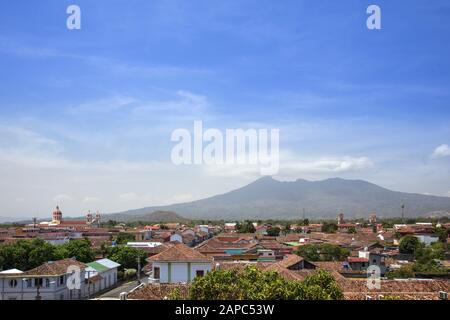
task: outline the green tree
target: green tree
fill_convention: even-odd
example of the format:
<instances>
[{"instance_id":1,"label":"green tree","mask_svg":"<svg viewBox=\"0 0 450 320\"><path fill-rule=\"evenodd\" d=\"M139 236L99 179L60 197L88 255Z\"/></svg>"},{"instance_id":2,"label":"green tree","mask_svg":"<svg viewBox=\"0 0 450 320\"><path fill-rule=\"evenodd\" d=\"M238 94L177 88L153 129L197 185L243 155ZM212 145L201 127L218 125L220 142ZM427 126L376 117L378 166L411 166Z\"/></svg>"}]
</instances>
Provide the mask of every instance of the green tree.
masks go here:
<instances>
[{"instance_id":1,"label":"green tree","mask_svg":"<svg viewBox=\"0 0 450 320\"><path fill-rule=\"evenodd\" d=\"M0 246L0 269L7 269L16 268L24 271L32 269L48 261L56 260L55 247L41 239L37 238L32 240L20 240L14 243Z\"/></svg>"},{"instance_id":2,"label":"green tree","mask_svg":"<svg viewBox=\"0 0 450 320\"><path fill-rule=\"evenodd\" d=\"M202 277L196 277L189 289L189 299L196 300L305 300L341 299L343 297L342 292L331 275L324 271L320 271L309 277L304 282L292 281L287 281L276 272L268 272L262 271L254 266L249 266L240 271L234 270L215 270ZM179 295L174 294L175 297Z\"/></svg>"},{"instance_id":3,"label":"green tree","mask_svg":"<svg viewBox=\"0 0 450 320\"><path fill-rule=\"evenodd\" d=\"M335 233L337 231L338 227L336 223L330 222L324 222L322 225L322 232L329 233Z\"/></svg>"},{"instance_id":4,"label":"green tree","mask_svg":"<svg viewBox=\"0 0 450 320\"><path fill-rule=\"evenodd\" d=\"M117 235L116 242L117 240L117 244L125 244L125 246L128 242L132 242L135 241L135 236L132 234L124 232L121 232Z\"/></svg>"},{"instance_id":5,"label":"green tree","mask_svg":"<svg viewBox=\"0 0 450 320\"><path fill-rule=\"evenodd\" d=\"M349 234L356 234L357 232L356 228L352 226L352 227L349 228L348 231Z\"/></svg>"},{"instance_id":6,"label":"green tree","mask_svg":"<svg viewBox=\"0 0 450 320\"><path fill-rule=\"evenodd\" d=\"M280 228L276 227L272 227L268 229L267 230L267 235L269 236L273 236L278 237L280 233Z\"/></svg>"},{"instance_id":7,"label":"green tree","mask_svg":"<svg viewBox=\"0 0 450 320\"><path fill-rule=\"evenodd\" d=\"M344 298L342 291L331 274L323 270L318 269L314 274L310 276L305 279L304 284L308 287L312 287L317 286L315 287L321 288L322 294L324 294L327 300L336 300ZM310 300L312 299L307 299Z\"/></svg>"},{"instance_id":8,"label":"green tree","mask_svg":"<svg viewBox=\"0 0 450 320\"><path fill-rule=\"evenodd\" d=\"M417 237L410 235L407 236L403 237L400 241L399 247L400 253L407 254L415 254L416 250L421 246L419 239Z\"/></svg>"},{"instance_id":9,"label":"green tree","mask_svg":"<svg viewBox=\"0 0 450 320\"><path fill-rule=\"evenodd\" d=\"M91 262L95 260L95 253L91 246L90 240L85 239L80 240L74 240L60 246L56 247L56 256L60 259L74 258L79 261L86 263Z\"/></svg>"},{"instance_id":10,"label":"green tree","mask_svg":"<svg viewBox=\"0 0 450 320\"><path fill-rule=\"evenodd\" d=\"M112 260L120 264L121 265L120 270L129 269L137 269L138 262L138 258L140 259L141 267L143 267L145 263L145 259L147 255L146 252L140 249L123 246L116 246L108 248L107 257Z\"/></svg>"},{"instance_id":11,"label":"green tree","mask_svg":"<svg viewBox=\"0 0 450 320\"><path fill-rule=\"evenodd\" d=\"M312 261L343 261L348 257L350 253L348 249L342 248L340 246L331 244L309 244L298 247L296 254L301 256L307 260Z\"/></svg>"},{"instance_id":12,"label":"green tree","mask_svg":"<svg viewBox=\"0 0 450 320\"><path fill-rule=\"evenodd\" d=\"M282 230L279 230L285 235L289 234L291 231L291 224L288 222L287 221L284 225Z\"/></svg>"},{"instance_id":13,"label":"green tree","mask_svg":"<svg viewBox=\"0 0 450 320\"><path fill-rule=\"evenodd\" d=\"M412 264L408 264L408 265L401 266L399 269L393 270L387 273L387 277L390 279L401 278L414 278L415 276L415 274L414 269Z\"/></svg>"},{"instance_id":14,"label":"green tree","mask_svg":"<svg viewBox=\"0 0 450 320\"><path fill-rule=\"evenodd\" d=\"M436 228L435 232L438 237L439 237L439 241L440 241L445 244L447 243L447 240L449 236L449 230L445 228L441 227L437 228Z\"/></svg>"},{"instance_id":15,"label":"green tree","mask_svg":"<svg viewBox=\"0 0 450 320\"><path fill-rule=\"evenodd\" d=\"M57 260L56 247L48 243L41 239L34 239L30 248L28 255L28 268L31 269L43 264L49 261Z\"/></svg>"},{"instance_id":16,"label":"green tree","mask_svg":"<svg viewBox=\"0 0 450 320\"><path fill-rule=\"evenodd\" d=\"M244 223L240 224L237 225L237 232L240 233L254 233L256 230L252 222L253 221L246 220Z\"/></svg>"}]
</instances>

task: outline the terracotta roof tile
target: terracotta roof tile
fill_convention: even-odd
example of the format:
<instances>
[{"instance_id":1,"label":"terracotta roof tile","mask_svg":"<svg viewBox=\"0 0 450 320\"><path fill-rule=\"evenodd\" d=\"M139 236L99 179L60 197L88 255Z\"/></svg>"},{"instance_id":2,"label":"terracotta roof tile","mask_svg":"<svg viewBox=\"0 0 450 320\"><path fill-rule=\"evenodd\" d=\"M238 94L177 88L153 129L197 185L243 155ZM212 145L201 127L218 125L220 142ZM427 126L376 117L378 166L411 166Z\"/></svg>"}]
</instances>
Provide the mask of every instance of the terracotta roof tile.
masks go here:
<instances>
[{"instance_id":1,"label":"terracotta roof tile","mask_svg":"<svg viewBox=\"0 0 450 320\"><path fill-rule=\"evenodd\" d=\"M87 265L74 259L66 259L53 262L48 262L24 273L24 275L62 275L67 273L69 266L76 266L82 269L86 268Z\"/></svg>"},{"instance_id":2,"label":"terracotta roof tile","mask_svg":"<svg viewBox=\"0 0 450 320\"><path fill-rule=\"evenodd\" d=\"M181 243L177 243L166 250L158 254L147 259L149 261L193 261L210 262L213 260L207 257L196 250L192 249Z\"/></svg>"}]
</instances>

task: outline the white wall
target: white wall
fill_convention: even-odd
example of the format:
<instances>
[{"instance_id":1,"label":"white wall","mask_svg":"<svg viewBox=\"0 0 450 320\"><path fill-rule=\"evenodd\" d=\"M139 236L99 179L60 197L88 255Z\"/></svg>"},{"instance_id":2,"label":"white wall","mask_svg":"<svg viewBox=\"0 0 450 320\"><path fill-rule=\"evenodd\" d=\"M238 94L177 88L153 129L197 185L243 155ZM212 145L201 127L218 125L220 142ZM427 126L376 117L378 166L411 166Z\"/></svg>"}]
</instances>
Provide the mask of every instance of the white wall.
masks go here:
<instances>
[{"instance_id":1,"label":"white wall","mask_svg":"<svg viewBox=\"0 0 450 320\"><path fill-rule=\"evenodd\" d=\"M170 283L188 282L188 262L171 262L171 276ZM190 267L189 273L191 282L196 276L196 270L203 270L205 275L212 270L212 263L201 263L191 262ZM160 283L169 283L169 262L153 262L153 268L158 267L160 268Z\"/></svg>"},{"instance_id":2,"label":"white wall","mask_svg":"<svg viewBox=\"0 0 450 320\"><path fill-rule=\"evenodd\" d=\"M81 280L82 278L80 290L72 290L72 297L70 297L70 291L67 286L66 282L67 276L66 277L63 284L59 286L58 281L59 277L48 277L50 283L50 287L39 287L39 293L42 300L59 300L63 297L64 300L73 299L75 300L84 297L85 290L84 275L82 271ZM0 300L8 300L12 299L19 300L35 300L37 293L37 287L34 286L34 282L32 280L32 286L28 288L25 281L22 280L26 277L22 277L18 278L14 278L17 280L17 287L10 287L10 282L11 278L0 278Z\"/></svg>"}]
</instances>

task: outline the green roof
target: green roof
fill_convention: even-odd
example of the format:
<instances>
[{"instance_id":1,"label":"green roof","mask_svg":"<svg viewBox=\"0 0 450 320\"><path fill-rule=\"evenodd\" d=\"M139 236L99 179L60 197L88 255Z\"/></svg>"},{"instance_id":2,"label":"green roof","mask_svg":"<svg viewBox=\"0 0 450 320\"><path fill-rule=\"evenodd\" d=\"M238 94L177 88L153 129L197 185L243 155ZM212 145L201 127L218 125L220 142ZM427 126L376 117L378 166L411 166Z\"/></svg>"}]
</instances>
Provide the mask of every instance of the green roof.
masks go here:
<instances>
[{"instance_id":1,"label":"green roof","mask_svg":"<svg viewBox=\"0 0 450 320\"><path fill-rule=\"evenodd\" d=\"M97 271L100 272L108 271L110 269L101 264L96 262L90 262L92 263L87 263L87 265L91 267Z\"/></svg>"},{"instance_id":2,"label":"green roof","mask_svg":"<svg viewBox=\"0 0 450 320\"><path fill-rule=\"evenodd\" d=\"M298 242L284 242L284 244L291 246L300 246L300 243Z\"/></svg>"}]
</instances>

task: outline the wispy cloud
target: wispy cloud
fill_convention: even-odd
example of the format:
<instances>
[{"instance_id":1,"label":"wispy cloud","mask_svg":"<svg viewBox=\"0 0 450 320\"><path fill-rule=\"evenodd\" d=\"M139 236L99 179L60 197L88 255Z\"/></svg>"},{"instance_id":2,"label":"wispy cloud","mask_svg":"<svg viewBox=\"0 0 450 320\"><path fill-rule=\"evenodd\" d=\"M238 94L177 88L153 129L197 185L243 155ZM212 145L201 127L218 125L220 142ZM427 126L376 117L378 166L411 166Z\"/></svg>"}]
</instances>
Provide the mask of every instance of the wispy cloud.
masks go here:
<instances>
[{"instance_id":1,"label":"wispy cloud","mask_svg":"<svg viewBox=\"0 0 450 320\"><path fill-rule=\"evenodd\" d=\"M450 156L450 148L447 144L443 144L443 145L438 146L434 151L431 156L433 157L431 158L441 158Z\"/></svg>"},{"instance_id":2,"label":"wispy cloud","mask_svg":"<svg viewBox=\"0 0 450 320\"><path fill-rule=\"evenodd\" d=\"M133 106L137 101L137 100L131 97L118 96L114 96L114 97L106 99L98 100L93 101L81 104L82 105L73 106L68 108L68 112L73 114L82 113L105 113L118 110L119 109Z\"/></svg>"},{"instance_id":3,"label":"wispy cloud","mask_svg":"<svg viewBox=\"0 0 450 320\"><path fill-rule=\"evenodd\" d=\"M282 176L290 176L290 177L302 175L324 174L332 177L338 174L345 173L363 171L368 170L374 167L374 162L367 157L353 157L349 156L341 157L331 157L308 160L301 160L302 158L298 156L297 157L290 155L282 158L280 162L280 169L277 175ZM249 178L254 178L260 176L260 165L229 165L225 164L223 165L204 165L204 169L207 175L227 177L232 176L243 176Z\"/></svg>"},{"instance_id":4,"label":"wispy cloud","mask_svg":"<svg viewBox=\"0 0 450 320\"><path fill-rule=\"evenodd\" d=\"M131 193L126 193L119 195L120 200L123 201L129 202L130 201L135 201L139 199L140 197L136 193L130 192Z\"/></svg>"},{"instance_id":5,"label":"wispy cloud","mask_svg":"<svg viewBox=\"0 0 450 320\"><path fill-rule=\"evenodd\" d=\"M93 203L100 202L101 200L100 198L94 197L86 197L83 199L83 203Z\"/></svg>"},{"instance_id":6,"label":"wispy cloud","mask_svg":"<svg viewBox=\"0 0 450 320\"><path fill-rule=\"evenodd\" d=\"M58 203L72 200L72 197L66 194L58 194L60 195L56 195L53 199L54 202Z\"/></svg>"}]
</instances>

